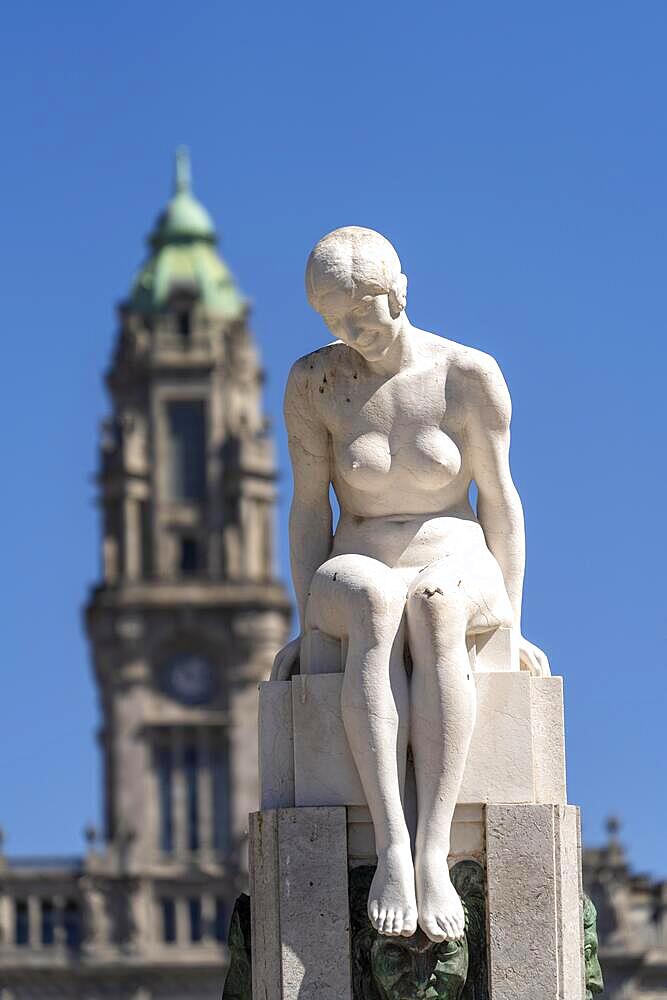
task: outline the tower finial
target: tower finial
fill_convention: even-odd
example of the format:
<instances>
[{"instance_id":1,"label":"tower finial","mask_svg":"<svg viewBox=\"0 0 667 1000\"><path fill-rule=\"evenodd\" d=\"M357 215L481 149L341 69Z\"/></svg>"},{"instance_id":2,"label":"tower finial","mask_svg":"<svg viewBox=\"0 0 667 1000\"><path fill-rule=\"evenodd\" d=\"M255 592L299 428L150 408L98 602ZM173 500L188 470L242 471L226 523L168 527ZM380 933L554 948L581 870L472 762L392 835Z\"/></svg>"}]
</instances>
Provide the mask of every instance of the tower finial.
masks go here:
<instances>
[{"instance_id":1,"label":"tower finial","mask_svg":"<svg viewBox=\"0 0 667 1000\"><path fill-rule=\"evenodd\" d=\"M191 184L191 173L189 151L186 146L182 145L177 148L176 154L175 173L175 192L189 191Z\"/></svg>"}]
</instances>

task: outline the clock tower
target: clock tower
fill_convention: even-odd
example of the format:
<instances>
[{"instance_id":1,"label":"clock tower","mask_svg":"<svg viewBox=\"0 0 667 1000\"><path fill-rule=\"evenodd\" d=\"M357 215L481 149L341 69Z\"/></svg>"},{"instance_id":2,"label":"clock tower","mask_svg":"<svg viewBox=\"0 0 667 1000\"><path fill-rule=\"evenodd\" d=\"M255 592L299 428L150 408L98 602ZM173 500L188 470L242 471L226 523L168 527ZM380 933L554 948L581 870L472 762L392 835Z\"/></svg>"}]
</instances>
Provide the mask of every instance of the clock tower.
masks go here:
<instances>
[{"instance_id":1,"label":"clock tower","mask_svg":"<svg viewBox=\"0 0 667 1000\"><path fill-rule=\"evenodd\" d=\"M285 641L289 623L289 599L274 574L272 551L275 480L273 449L261 403L262 368L249 326L249 309L218 251L216 231L207 211L192 193L186 152L177 155L175 193L148 238L148 254L119 313L119 329L107 378L112 414L102 427L98 481L102 526L102 579L90 595L85 615L103 719L100 736L104 775L104 835L110 856L143 887L133 913L139 940L196 940L221 915L212 910L232 903L244 879L247 816L257 806L256 684L267 676L275 650Z\"/></svg>"}]
</instances>

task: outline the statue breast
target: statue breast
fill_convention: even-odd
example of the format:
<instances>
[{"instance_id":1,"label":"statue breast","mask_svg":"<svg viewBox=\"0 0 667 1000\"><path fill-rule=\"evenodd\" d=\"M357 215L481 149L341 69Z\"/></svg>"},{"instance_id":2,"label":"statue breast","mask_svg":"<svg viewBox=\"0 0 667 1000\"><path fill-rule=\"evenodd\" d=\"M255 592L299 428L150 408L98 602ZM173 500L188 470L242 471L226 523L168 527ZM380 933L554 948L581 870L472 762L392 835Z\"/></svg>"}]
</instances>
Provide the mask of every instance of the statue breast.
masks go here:
<instances>
[{"instance_id":1,"label":"statue breast","mask_svg":"<svg viewBox=\"0 0 667 1000\"><path fill-rule=\"evenodd\" d=\"M459 474L462 463L461 454L456 444L449 435L435 425L415 428L406 428L400 436L391 436L379 431L370 431L360 435L347 444L342 443L335 447L335 458L338 474L353 488L366 492L386 489L406 483L417 484L426 491L441 489Z\"/></svg>"}]
</instances>

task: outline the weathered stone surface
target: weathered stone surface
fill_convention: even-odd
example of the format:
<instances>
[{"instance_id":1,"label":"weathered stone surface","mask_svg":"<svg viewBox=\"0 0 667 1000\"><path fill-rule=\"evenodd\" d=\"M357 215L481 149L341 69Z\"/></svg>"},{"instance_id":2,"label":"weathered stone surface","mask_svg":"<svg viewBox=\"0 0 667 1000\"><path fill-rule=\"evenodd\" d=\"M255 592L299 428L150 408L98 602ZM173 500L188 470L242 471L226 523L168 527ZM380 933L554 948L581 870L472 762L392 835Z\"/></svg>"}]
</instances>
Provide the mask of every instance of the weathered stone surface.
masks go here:
<instances>
[{"instance_id":1,"label":"weathered stone surface","mask_svg":"<svg viewBox=\"0 0 667 1000\"><path fill-rule=\"evenodd\" d=\"M344 1000L351 998L348 901L347 894L347 845L345 809L311 808L268 810L254 814L251 823L251 884L253 935L253 996L257 1000Z\"/></svg>"},{"instance_id":2,"label":"weathered stone surface","mask_svg":"<svg viewBox=\"0 0 667 1000\"><path fill-rule=\"evenodd\" d=\"M531 684L532 725L535 789L535 801L541 803L567 803L563 705L563 677L548 677L546 678L533 678Z\"/></svg>"},{"instance_id":3,"label":"weathered stone surface","mask_svg":"<svg viewBox=\"0 0 667 1000\"><path fill-rule=\"evenodd\" d=\"M292 680L292 709L294 724L294 774L296 806L332 805L366 805L366 800L344 730L340 704L341 698L342 674L333 674L297 675Z\"/></svg>"},{"instance_id":4,"label":"weathered stone surface","mask_svg":"<svg viewBox=\"0 0 667 1000\"><path fill-rule=\"evenodd\" d=\"M469 650L472 668L476 673L485 672L504 672L516 669L511 640L511 630L504 628L498 628L496 630L472 636L469 645Z\"/></svg>"},{"instance_id":5,"label":"weathered stone surface","mask_svg":"<svg viewBox=\"0 0 667 1000\"><path fill-rule=\"evenodd\" d=\"M535 678L524 672L483 673L475 675L477 691L477 717L467 763L458 799L459 803L510 802L538 802L565 803L565 773L562 698L562 681L559 677ZM294 805L365 805L365 798L344 730L340 705L342 674L296 675L292 680L292 711L294 731Z\"/></svg>"},{"instance_id":6,"label":"weathered stone surface","mask_svg":"<svg viewBox=\"0 0 667 1000\"><path fill-rule=\"evenodd\" d=\"M280 941L280 904L278 854L278 810L264 810L250 815L249 830L249 868L251 899L253 997L257 1000L282 1000L282 967Z\"/></svg>"},{"instance_id":7,"label":"weathered stone surface","mask_svg":"<svg viewBox=\"0 0 667 1000\"><path fill-rule=\"evenodd\" d=\"M468 859L483 861L485 831L484 804L462 804L456 805L451 832L450 866L461 860ZM376 861L376 853L374 831L368 807L352 806L347 808L348 838L348 860L351 867L359 865L374 865Z\"/></svg>"},{"instance_id":8,"label":"weathered stone surface","mask_svg":"<svg viewBox=\"0 0 667 1000\"><path fill-rule=\"evenodd\" d=\"M292 684L288 681L263 682L259 686L259 765L260 809L288 808L294 805L294 758L292 708Z\"/></svg>"},{"instance_id":9,"label":"weathered stone surface","mask_svg":"<svg viewBox=\"0 0 667 1000\"><path fill-rule=\"evenodd\" d=\"M581 872L581 847L579 810L572 805L556 809L556 855L558 902L558 915L560 923L561 973L564 987L563 995L578 997L584 994L584 965L582 958L584 953L582 900L583 890Z\"/></svg>"},{"instance_id":10,"label":"weathered stone surface","mask_svg":"<svg viewBox=\"0 0 667 1000\"><path fill-rule=\"evenodd\" d=\"M475 675L477 694L477 717L458 801L471 803L492 801L509 802L516 801L533 802L534 788L531 704L531 678L527 673L483 673Z\"/></svg>"},{"instance_id":11,"label":"weathered stone surface","mask_svg":"<svg viewBox=\"0 0 667 1000\"><path fill-rule=\"evenodd\" d=\"M579 894L572 891L572 881L578 882L577 859L576 810L549 805L489 804L486 808L486 842L489 930L489 970L492 1000L583 1000L582 949ZM579 954L578 972L575 951Z\"/></svg>"}]
</instances>

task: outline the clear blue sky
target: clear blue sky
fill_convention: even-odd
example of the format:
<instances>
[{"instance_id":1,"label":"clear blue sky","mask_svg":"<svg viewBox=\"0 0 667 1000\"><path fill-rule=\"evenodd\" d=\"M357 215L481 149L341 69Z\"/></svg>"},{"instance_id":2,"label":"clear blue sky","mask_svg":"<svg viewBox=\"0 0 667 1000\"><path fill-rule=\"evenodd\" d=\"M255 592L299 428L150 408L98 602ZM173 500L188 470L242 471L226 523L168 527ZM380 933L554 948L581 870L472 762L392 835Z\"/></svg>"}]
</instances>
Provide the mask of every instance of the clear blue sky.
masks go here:
<instances>
[{"instance_id":1,"label":"clear blue sky","mask_svg":"<svg viewBox=\"0 0 667 1000\"><path fill-rule=\"evenodd\" d=\"M98 577L98 528L94 501L97 425L107 409L101 380L114 336L114 303L123 297L144 251L143 238L170 191L173 150L181 142L192 148L195 189L220 225L224 255L256 305L254 325L268 371L267 408L276 421L284 476L280 529L284 540L289 482L279 404L289 361L324 341L325 329L304 301L302 277L306 253L321 234L344 223L375 227L395 241L410 279L408 310L413 322L493 353L502 365L514 399L513 470L526 508L528 544L524 629L566 678L570 799L583 807L586 839L598 841L606 813L619 812L635 866L665 875L666 594L665 350L667 7L663 0L562 2L306 3L43 2L8 5L4 12L0 59L3 153L0 159L2 312L2 643L0 703L0 817L11 853L78 851L83 823L98 816L100 768L94 740L98 714L79 614L87 586Z\"/></svg>"}]
</instances>

